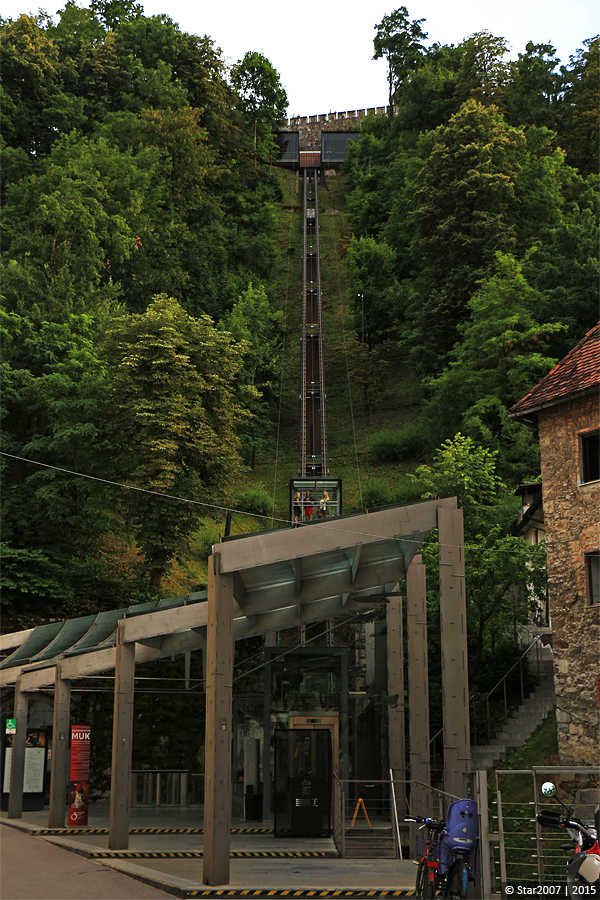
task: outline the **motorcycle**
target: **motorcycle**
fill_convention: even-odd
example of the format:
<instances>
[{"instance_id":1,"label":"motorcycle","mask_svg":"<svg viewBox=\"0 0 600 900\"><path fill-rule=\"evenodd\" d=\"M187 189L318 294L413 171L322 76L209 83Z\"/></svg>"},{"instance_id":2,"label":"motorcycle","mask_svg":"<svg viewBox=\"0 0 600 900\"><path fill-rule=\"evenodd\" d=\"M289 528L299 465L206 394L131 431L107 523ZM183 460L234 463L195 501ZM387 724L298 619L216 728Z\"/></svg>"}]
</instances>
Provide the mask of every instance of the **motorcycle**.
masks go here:
<instances>
[{"instance_id":1,"label":"motorcycle","mask_svg":"<svg viewBox=\"0 0 600 900\"><path fill-rule=\"evenodd\" d=\"M566 813L565 815L553 810L542 809L537 816L538 823L546 827L566 829L575 844L574 854L567 864L567 895L578 900L583 896L600 898L600 846L598 840L598 833L600 829L600 809L596 806L594 826L585 826L558 797L556 786L551 782L544 782L541 787L541 794L545 797L555 797ZM562 849L571 850L572 844L565 844Z\"/></svg>"}]
</instances>

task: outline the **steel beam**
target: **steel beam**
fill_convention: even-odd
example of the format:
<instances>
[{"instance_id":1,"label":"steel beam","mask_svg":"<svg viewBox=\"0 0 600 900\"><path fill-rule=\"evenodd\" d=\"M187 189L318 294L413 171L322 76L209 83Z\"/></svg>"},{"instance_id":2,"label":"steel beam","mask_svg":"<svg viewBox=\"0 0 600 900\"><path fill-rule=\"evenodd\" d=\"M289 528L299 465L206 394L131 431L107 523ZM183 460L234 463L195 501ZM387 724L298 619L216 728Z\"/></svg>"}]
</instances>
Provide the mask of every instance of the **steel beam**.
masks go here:
<instances>
[{"instance_id":1,"label":"steel beam","mask_svg":"<svg viewBox=\"0 0 600 900\"><path fill-rule=\"evenodd\" d=\"M387 675L389 756L389 765L398 781L397 787L394 788L399 810L405 810L406 787L404 782L406 775L405 744L404 681L403 648L403 621L402 596L390 596L386 605ZM391 695L397 695L398 699L394 705L389 699Z\"/></svg>"},{"instance_id":2,"label":"steel beam","mask_svg":"<svg viewBox=\"0 0 600 900\"><path fill-rule=\"evenodd\" d=\"M218 570L222 573L240 571L291 559L340 550L351 550L359 543L366 545L388 539L405 537L414 532L426 533L437 526L436 511L441 508L456 509L456 497L427 501L409 506L397 507L372 513L340 519L332 518L313 523L306 527L295 529L284 529L274 532L263 532L248 536L240 541L227 541L212 547L217 559Z\"/></svg>"},{"instance_id":3,"label":"steel beam","mask_svg":"<svg viewBox=\"0 0 600 900\"><path fill-rule=\"evenodd\" d=\"M13 736L11 758L11 771L8 807L8 819L22 818L25 757L29 694L21 689L20 683L18 680L15 687L14 710L14 717L16 721L16 732Z\"/></svg>"},{"instance_id":4,"label":"steel beam","mask_svg":"<svg viewBox=\"0 0 600 900\"><path fill-rule=\"evenodd\" d=\"M211 885L228 884L230 876L231 763L232 735L233 617L233 576L220 574L215 571L216 556L210 556L209 562L207 646L205 767L204 846L203 869L203 883Z\"/></svg>"},{"instance_id":5,"label":"steel beam","mask_svg":"<svg viewBox=\"0 0 600 900\"><path fill-rule=\"evenodd\" d=\"M48 828L61 828L65 826L67 803L69 752L69 740L71 684L70 680L62 677L60 663L55 670L55 684L53 722L53 741L51 767L50 796Z\"/></svg>"},{"instance_id":6,"label":"steel beam","mask_svg":"<svg viewBox=\"0 0 600 900\"><path fill-rule=\"evenodd\" d=\"M164 636L195 627L205 626L207 622L206 602L195 602L184 606L171 609L159 610L155 612L137 616L123 620L124 634L124 642L140 641L157 636Z\"/></svg>"},{"instance_id":7,"label":"steel beam","mask_svg":"<svg viewBox=\"0 0 600 900\"><path fill-rule=\"evenodd\" d=\"M113 725L110 807L109 834L108 845L110 850L128 850L129 834L129 816L131 789L131 767L133 724L135 666L135 643L125 642L123 637L125 621L119 623L116 652Z\"/></svg>"},{"instance_id":8,"label":"steel beam","mask_svg":"<svg viewBox=\"0 0 600 900\"><path fill-rule=\"evenodd\" d=\"M345 593L359 594L389 583L396 583L405 577L403 557L374 562L370 565L360 565L353 583L351 579L351 567L350 562L346 568L309 577L305 575L300 591L296 595L296 583L294 579L247 592L243 615L261 614L297 604L302 605L321 600L339 597Z\"/></svg>"},{"instance_id":9,"label":"steel beam","mask_svg":"<svg viewBox=\"0 0 600 900\"><path fill-rule=\"evenodd\" d=\"M439 508L438 513L442 679L442 691L444 734L444 790L457 797L465 797L467 790L467 778L470 767L470 739L465 576L463 517L462 510Z\"/></svg>"},{"instance_id":10,"label":"steel beam","mask_svg":"<svg viewBox=\"0 0 600 900\"><path fill-rule=\"evenodd\" d=\"M4 634L0 636L0 651L4 652L9 649L15 649L22 645L33 634L34 628L23 631Z\"/></svg>"},{"instance_id":11,"label":"steel beam","mask_svg":"<svg viewBox=\"0 0 600 900\"><path fill-rule=\"evenodd\" d=\"M409 703L410 778L412 783L410 809L411 815L427 816L431 811L431 801L430 792L424 785L430 784L429 704L428 678L427 630L426 581L426 569L422 562L422 555L416 555L407 571L407 636Z\"/></svg>"}]
</instances>

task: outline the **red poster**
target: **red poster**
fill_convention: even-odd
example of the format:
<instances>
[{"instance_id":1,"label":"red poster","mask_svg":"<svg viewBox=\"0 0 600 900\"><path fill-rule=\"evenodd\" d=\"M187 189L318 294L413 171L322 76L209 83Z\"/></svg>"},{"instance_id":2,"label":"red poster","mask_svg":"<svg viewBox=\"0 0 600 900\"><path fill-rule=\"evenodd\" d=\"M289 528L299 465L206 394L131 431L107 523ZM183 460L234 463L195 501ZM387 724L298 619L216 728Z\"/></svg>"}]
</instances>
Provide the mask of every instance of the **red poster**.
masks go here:
<instances>
[{"instance_id":1,"label":"red poster","mask_svg":"<svg viewBox=\"0 0 600 900\"><path fill-rule=\"evenodd\" d=\"M76 825L88 825L89 779L90 743L90 726L73 726L71 728L71 747L68 824L71 826Z\"/></svg>"}]
</instances>

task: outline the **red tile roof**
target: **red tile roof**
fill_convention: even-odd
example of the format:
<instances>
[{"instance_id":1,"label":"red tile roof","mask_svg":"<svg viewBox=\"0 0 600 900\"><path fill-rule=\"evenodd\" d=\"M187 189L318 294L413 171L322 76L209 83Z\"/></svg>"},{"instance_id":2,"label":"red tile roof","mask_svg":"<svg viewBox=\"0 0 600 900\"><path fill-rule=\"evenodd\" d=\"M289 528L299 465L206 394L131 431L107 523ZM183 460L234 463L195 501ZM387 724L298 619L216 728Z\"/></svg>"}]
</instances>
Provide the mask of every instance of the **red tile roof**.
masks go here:
<instances>
[{"instance_id":1,"label":"red tile roof","mask_svg":"<svg viewBox=\"0 0 600 900\"><path fill-rule=\"evenodd\" d=\"M523 398L511 408L509 416L513 417L530 414L548 406L554 406L572 399L576 395L598 391L600 387L600 323L599 321L566 356Z\"/></svg>"}]
</instances>

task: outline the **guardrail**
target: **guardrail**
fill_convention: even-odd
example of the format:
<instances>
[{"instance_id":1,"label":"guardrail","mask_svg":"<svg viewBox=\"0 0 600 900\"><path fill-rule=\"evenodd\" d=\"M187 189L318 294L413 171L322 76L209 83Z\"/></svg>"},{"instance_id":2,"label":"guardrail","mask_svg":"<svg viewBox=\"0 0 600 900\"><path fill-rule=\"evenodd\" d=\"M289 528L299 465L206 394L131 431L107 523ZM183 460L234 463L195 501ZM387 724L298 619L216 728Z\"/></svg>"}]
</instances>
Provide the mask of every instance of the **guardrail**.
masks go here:
<instances>
[{"instance_id":1,"label":"guardrail","mask_svg":"<svg viewBox=\"0 0 600 900\"><path fill-rule=\"evenodd\" d=\"M472 710L473 743L478 744L477 727L478 716L476 708L476 704L480 706L485 703L488 744L492 739L492 720L490 712L490 698L501 687L503 692L504 724L508 720L509 712L507 684L509 678L518 666L521 704L525 699L523 660L531 653L532 649L536 648L536 656L538 679L540 675L540 651L542 634L538 634L516 661L507 671L504 675L484 697L479 700L473 694L470 699Z\"/></svg>"},{"instance_id":2,"label":"guardrail","mask_svg":"<svg viewBox=\"0 0 600 900\"><path fill-rule=\"evenodd\" d=\"M141 769L132 771L131 806L187 806L188 780L188 770Z\"/></svg>"},{"instance_id":3,"label":"guardrail","mask_svg":"<svg viewBox=\"0 0 600 900\"><path fill-rule=\"evenodd\" d=\"M493 846L493 865L495 878L504 884L520 884L526 887L564 884L566 875L566 863L574 851L561 849L566 837L562 831L541 827L536 820L542 801L539 790L543 781L552 780L557 784L559 797L587 824L593 824L593 808L600 799L600 769L596 767L565 767L557 766L515 770L495 770L496 798L492 801L491 818L491 831L495 832ZM585 812L579 805L578 796L584 791L593 793L593 798ZM544 807L562 810L558 801L543 799Z\"/></svg>"}]
</instances>

